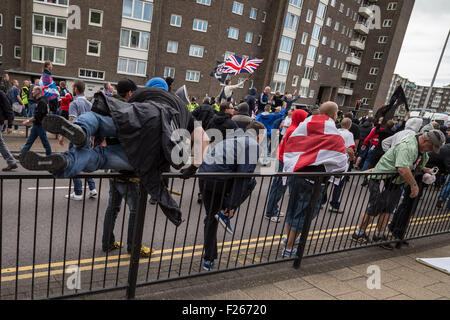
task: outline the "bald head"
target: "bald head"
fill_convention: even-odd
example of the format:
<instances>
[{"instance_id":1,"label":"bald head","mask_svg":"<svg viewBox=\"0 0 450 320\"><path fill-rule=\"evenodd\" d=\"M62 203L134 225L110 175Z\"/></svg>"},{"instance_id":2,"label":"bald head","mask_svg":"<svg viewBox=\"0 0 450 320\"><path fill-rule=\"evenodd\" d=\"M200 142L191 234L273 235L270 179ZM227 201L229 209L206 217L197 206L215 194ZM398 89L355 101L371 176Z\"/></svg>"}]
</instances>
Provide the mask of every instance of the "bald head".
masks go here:
<instances>
[{"instance_id":1,"label":"bald head","mask_svg":"<svg viewBox=\"0 0 450 320\"><path fill-rule=\"evenodd\" d=\"M320 114L329 116L331 118L334 120L336 120L338 111L338 106L335 102L329 101L321 105L320 110Z\"/></svg>"},{"instance_id":2,"label":"bald head","mask_svg":"<svg viewBox=\"0 0 450 320\"><path fill-rule=\"evenodd\" d=\"M350 129L352 125L352 123L351 119L347 118L344 118L341 122L341 128L344 129Z\"/></svg>"}]
</instances>

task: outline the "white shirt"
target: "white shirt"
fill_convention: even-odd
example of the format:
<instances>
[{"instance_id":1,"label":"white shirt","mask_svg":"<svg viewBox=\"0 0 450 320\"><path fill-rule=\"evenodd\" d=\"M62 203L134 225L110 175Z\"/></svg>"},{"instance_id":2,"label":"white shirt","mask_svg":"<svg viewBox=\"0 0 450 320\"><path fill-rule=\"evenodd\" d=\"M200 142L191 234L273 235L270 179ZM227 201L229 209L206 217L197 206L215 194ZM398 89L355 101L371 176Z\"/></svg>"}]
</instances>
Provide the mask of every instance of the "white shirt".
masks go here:
<instances>
[{"instance_id":1,"label":"white shirt","mask_svg":"<svg viewBox=\"0 0 450 320\"><path fill-rule=\"evenodd\" d=\"M341 135L344 140L346 148L356 147L353 135L348 129L338 129L339 134Z\"/></svg>"},{"instance_id":2,"label":"white shirt","mask_svg":"<svg viewBox=\"0 0 450 320\"><path fill-rule=\"evenodd\" d=\"M235 85L231 85L225 86L224 91L224 95L225 93L226 99L227 99L231 97L233 93L233 90L240 87L241 86L245 83L243 80L242 82Z\"/></svg>"},{"instance_id":3,"label":"white shirt","mask_svg":"<svg viewBox=\"0 0 450 320\"><path fill-rule=\"evenodd\" d=\"M286 117L284 121L283 120L283 125L285 125L290 126L292 122L292 118L290 117ZM281 135L284 136L286 134L287 128L288 127L283 127L281 131Z\"/></svg>"}]
</instances>

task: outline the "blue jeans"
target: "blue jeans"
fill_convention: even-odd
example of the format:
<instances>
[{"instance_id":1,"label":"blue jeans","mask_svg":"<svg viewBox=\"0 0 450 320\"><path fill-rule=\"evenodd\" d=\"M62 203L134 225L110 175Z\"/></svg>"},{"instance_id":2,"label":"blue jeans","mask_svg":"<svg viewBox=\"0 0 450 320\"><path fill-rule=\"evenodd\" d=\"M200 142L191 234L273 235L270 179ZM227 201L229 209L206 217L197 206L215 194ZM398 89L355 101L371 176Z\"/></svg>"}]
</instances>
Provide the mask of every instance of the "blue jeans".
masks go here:
<instances>
[{"instance_id":1,"label":"blue jeans","mask_svg":"<svg viewBox=\"0 0 450 320\"><path fill-rule=\"evenodd\" d=\"M35 108L36 104L30 104L29 103L27 112L26 117L29 118L33 117L35 112Z\"/></svg>"},{"instance_id":2,"label":"blue jeans","mask_svg":"<svg viewBox=\"0 0 450 320\"><path fill-rule=\"evenodd\" d=\"M62 154L67 159L67 165L64 171L55 175L58 178L69 178L77 175L82 172L94 172L101 169L111 169L127 171L134 171L128 160L127 156L121 145L115 145L104 147L100 145L90 150L90 137L98 134L104 137L116 137L116 130L112 118L100 115L93 112L86 112L72 122L78 125L84 129L87 134L87 138L86 145L81 148L73 148Z\"/></svg>"},{"instance_id":3,"label":"blue jeans","mask_svg":"<svg viewBox=\"0 0 450 320\"><path fill-rule=\"evenodd\" d=\"M134 228L134 223L137 210L139 195L139 191L138 184L130 182L129 183L110 180L110 189L109 193L108 206L105 213L102 242L102 249L105 251L112 247L115 241L114 232L114 228L116 220L121 208L122 199L125 199L129 209L129 217L127 237L127 251L130 252L132 248L132 239Z\"/></svg>"},{"instance_id":4,"label":"blue jeans","mask_svg":"<svg viewBox=\"0 0 450 320\"><path fill-rule=\"evenodd\" d=\"M340 198L342 191L343 188L345 184L345 178L347 177L342 177L340 182L339 185L334 185L332 196L332 199L330 203L331 206L336 209L339 209L340 205Z\"/></svg>"},{"instance_id":5,"label":"blue jeans","mask_svg":"<svg viewBox=\"0 0 450 320\"><path fill-rule=\"evenodd\" d=\"M301 233L306 216L309 212L314 184L308 182L305 178L289 177L288 181L290 196L287 209L286 220L287 225L294 231L297 233ZM322 200L325 190L325 185L321 185L319 196L314 208L313 219L316 218L319 212Z\"/></svg>"},{"instance_id":6,"label":"blue jeans","mask_svg":"<svg viewBox=\"0 0 450 320\"><path fill-rule=\"evenodd\" d=\"M444 202L449 199L450 195L450 176L447 176L446 182L444 187L440 195L439 200L444 201ZM447 205L447 209L450 209L450 201L448 201Z\"/></svg>"},{"instance_id":7,"label":"blue jeans","mask_svg":"<svg viewBox=\"0 0 450 320\"><path fill-rule=\"evenodd\" d=\"M278 204L278 203L283 196L287 188L287 185L283 185L283 177L275 177L272 181L266 213L267 218L268 217L273 217L277 216L279 211ZM278 161L278 172L283 172L283 163L280 161Z\"/></svg>"},{"instance_id":8,"label":"blue jeans","mask_svg":"<svg viewBox=\"0 0 450 320\"><path fill-rule=\"evenodd\" d=\"M81 179L73 179L74 191L75 195L79 196L83 194L83 183ZM90 178L86 180L91 191L95 189L96 188L95 184L94 179Z\"/></svg>"},{"instance_id":9,"label":"blue jeans","mask_svg":"<svg viewBox=\"0 0 450 320\"><path fill-rule=\"evenodd\" d=\"M30 150L33 144L38 137L39 137L45 149L47 155L50 155L52 152L51 147L46 135L46 131L43 129L41 125L34 124L31 129L29 136L26 143L20 152L20 154Z\"/></svg>"},{"instance_id":10,"label":"blue jeans","mask_svg":"<svg viewBox=\"0 0 450 320\"><path fill-rule=\"evenodd\" d=\"M362 170L362 171L366 171L366 170L370 169L370 167L374 151L373 149L370 149L367 154L367 156L364 163Z\"/></svg>"}]
</instances>

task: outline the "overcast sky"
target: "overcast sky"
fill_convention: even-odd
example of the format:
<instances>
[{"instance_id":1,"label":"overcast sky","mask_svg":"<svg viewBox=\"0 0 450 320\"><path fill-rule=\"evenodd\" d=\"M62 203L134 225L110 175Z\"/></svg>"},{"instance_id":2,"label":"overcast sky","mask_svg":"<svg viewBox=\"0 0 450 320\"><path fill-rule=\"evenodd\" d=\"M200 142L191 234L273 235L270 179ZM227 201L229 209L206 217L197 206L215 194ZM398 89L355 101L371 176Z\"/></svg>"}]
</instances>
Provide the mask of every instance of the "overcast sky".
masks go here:
<instances>
[{"instance_id":1,"label":"overcast sky","mask_svg":"<svg viewBox=\"0 0 450 320\"><path fill-rule=\"evenodd\" d=\"M397 64L395 73L407 78L419 85L430 85L446 38L450 27L450 0L416 0ZM450 39L441 64L439 72L436 79L435 86L450 85Z\"/></svg>"}]
</instances>

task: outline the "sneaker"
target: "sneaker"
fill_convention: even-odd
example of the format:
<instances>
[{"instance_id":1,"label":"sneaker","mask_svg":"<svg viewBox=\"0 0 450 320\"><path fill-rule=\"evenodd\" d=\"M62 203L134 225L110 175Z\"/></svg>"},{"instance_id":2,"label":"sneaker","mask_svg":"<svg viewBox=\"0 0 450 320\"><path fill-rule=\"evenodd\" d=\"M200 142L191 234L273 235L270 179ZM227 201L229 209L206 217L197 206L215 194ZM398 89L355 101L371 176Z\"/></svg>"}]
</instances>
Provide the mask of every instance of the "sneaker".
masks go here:
<instances>
[{"instance_id":1,"label":"sneaker","mask_svg":"<svg viewBox=\"0 0 450 320\"><path fill-rule=\"evenodd\" d=\"M230 219L227 217L221 212L219 212L219 213L215 215L216 220L223 226L228 233L233 234L233 231L231 226Z\"/></svg>"},{"instance_id":2,"label":"sneaker","mask_svg":"<svg viewBox=\"0 0 450 320\"><path fill-rule=\"evenodd\" d=\"M342 214L344 213L344 211L337 209L331 206L330 205L329 210L331 213Z\"/></svg>"},{"instance_id":3,"label":"sneaker","mask_svg":"<svg viewBox=\"0 0 450 320\"><path fill-rule=\"evenodd\" d=\"M388 239L389 238L385 235L381 236L383 237L378 237L375 235L373 235L373 239L372 237L373 242L387 241ZM394 246L392 244L388 243L387 244L383 244L379 245L379 247L387 250L393 250L394 248Z\"/></svg>"},{"instance_id":4,"label":"sneaker","mask_svg":"<svg viewBox=\"0 0 450 320\"><path fill-rule=\"evenodd\" d=\"M96 190L95 188L94 190L90 190L88 196L90 199L93 199L97 197L98 195L97 191Z\"/></svg>"},{"instance_id":5,"label":"sneaker","mask_svg":"<svg viewBox=\"0 0 450 320\"><path fill-rule=\"evenodd\" d=\"M103 249L104 252L108 252L122 248L123 248L123 244L119 242L115 241L109 248L105 249Z\"/></svg>"},{"instance_id":6,"label":"sneaker","mask_svg":"<svg viewBox=\"0 0 450 320\"><path fill-rule=\"evenodd\" d=\"M20 157L20 162L22 166L26 169L34 171L43 171L58 172L62 171L66 168L67 162L66 158L60 154L52 154L48 156L43 156L35 152L28 151L21 154Z\"/></svg>"},{"instance_id":7,"label":"sneaker","mask_svg":"<svg viewBox=\"0 0 450 320\"><path fill-rule=\"evenodd\" d=\"M292 250L283 249L282 252L282 256L283 258L288 257L293 257L295 256L297 252L297 248L292 248Z\"/></svg>"},{"instance_id":8,"label":"sneaker","mask_svg":"<svg viewBox=\"0 0 450 320\"><path fill-rule=\"evenodd\" d=\"M57 115L49 114L42 120L42 127L47 131L54 134L62 135L70 141L77 147L82 147L86 145L87 141L87 136L84 130L79 126L70 122L63 117Z\"/></svg>"},{"instance_id":9,"label":"sneaker","mask_svg":"<svg viewBox=\"0 0 450 320\"><path fill-rule=\"evenodd\" d=\"M352 236L352 241L353 241L360 244L367 244L369 242L369 238L365 233L361 235L357 235L355 232Z\"/></svg>"},{"instance_id":10,"label":"sneaker","mask_svg":"<svg viewBox=\"0 0 450 320\"><path fill-rule=\"evenodd\" d=\"M70 196L70 200L78 201L82 201L83 199L83 195L76 195L74 192L69 195L65 195L65 198L68 199L69 199Z\"/></svg>"},{"instance_id":11,"label":"sneaker","mask_svg":"<svg viewBox=\"0 0 450 320\"><path fill-rule=\"evenodd\" d=\"M285 213L280 211L278 214L278 217L283 218L281 217L285 217Z\"/></svg>"},{"instance_id":12,"label":"sneaker","mask_svg":"<svg viewBox=\"0 0 450 320\"><path fill-rule=\"evenodd\" d=\"M300 240L301 236L298 236L295 240L294 245L298 245L300 242ZM287 237L285 237L282 239L282 243L285 247L287 244L287 239L288 241Z\"/></svg>"},{"instance_id":13,"label":"sneaker","mask_svg":"<svg viewBox=\"0 0 450 320\"><path fill-rule=\"evenodd\" d=\"M145 258L150 256L151 254L155 252L156 251L152 248L149 248L145 246L142 245L140 251L140 257L141 257ZM128 254L131 254L131 250L128 250Z\"/></svg>"},{"instance_id":14,"label":"sneaker","mask_svg":"<svg viewBox=\"0 0 450 320\"><path fill-rule=\"evenodd\" d=\"M277 216L270 217L266 216L265 217L264 215L265 219L269 220L274 223L280 223L281 221L281 219Z\"/></svg>"},{"instance_id":15,"label":"sneaker","mask_svg":"<svg viewBox=\"0 0 450 320\"><path fill-rule=\"evenodd\" d=\"M211 271L213 269L214 265L214 260L210 261L207 261L205 258L203 265L203 269L207 271Z\"/></svg>"},{"instance_id":16,"label":"sneaker","mask_svg":"<svg viewBox=\"0 0 450 320\"><path fill-rule=\"evenodd\" d=\"M4 172L8 172L18 168L17 164L15 163L11 165L9 165L1 170Z\"/></svg>"},{"instance_id":17,"label":"sneaker","mask_svg":"<svg viewBox=\"0 0 450 320\"><path fill-rule=\"evenodd\" d=\"M438 200L436 204L436 208L441 209L442 209L444 201L440 200Z\"/></svg>"}]
</instances>

